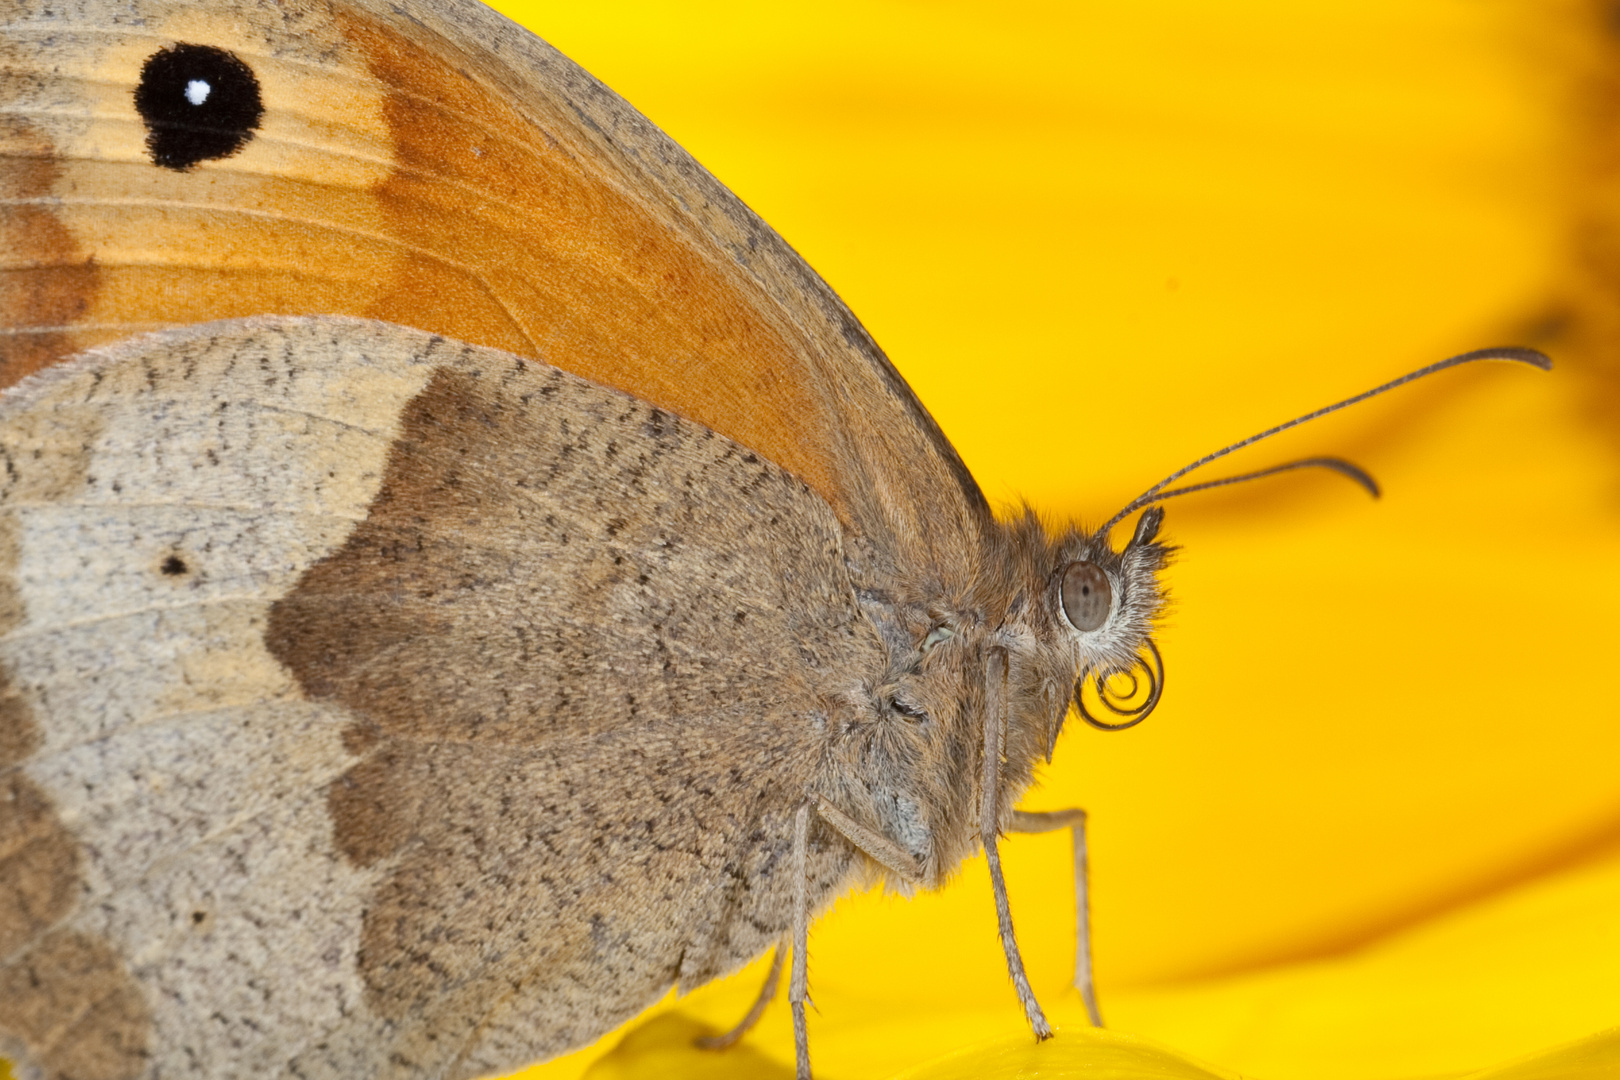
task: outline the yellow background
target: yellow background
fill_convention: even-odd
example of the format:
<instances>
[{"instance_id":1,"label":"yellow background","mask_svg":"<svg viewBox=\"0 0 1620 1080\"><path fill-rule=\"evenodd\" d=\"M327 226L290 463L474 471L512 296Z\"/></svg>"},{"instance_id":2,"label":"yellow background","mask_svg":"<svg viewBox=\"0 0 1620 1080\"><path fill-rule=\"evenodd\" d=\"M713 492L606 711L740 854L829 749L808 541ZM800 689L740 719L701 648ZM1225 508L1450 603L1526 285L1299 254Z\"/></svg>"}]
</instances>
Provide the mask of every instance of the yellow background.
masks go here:
<instances>
[{"instance_id":1,"label":"yellow background","mask_svg":"<svg viewBox=\"0 0 1620 1080\"><path fill-rule=\"evenodd\" d=\"M1505 364L1452 373L1248 451L1233 469L1324 451L1354 457L1386 485L1377 504L1334 477L1305 475L1169 505L1166 532L1186 550L1169 577L1177 606L1160 639L1169 672L1165 701L1147 725L1123 735L1069 730L1029 808L1083 805L1092 812L1097 969L1113 1035L1087 1039L1062 988L1073 944L1065 838L1015 838L1005 843L1014 911L1037 987L1069 1028L1028 1067L1059 1076L1139 1035L1260 1079L1461 1075L1620 1025L1620 724L1613 692L1620 563L1616 428L1596 409L1607 389L1570 343L1567 293L1591 180L1581 169L1598 16L1575 4L1392 0L1064 3L996 2L596 3L499 4L626 97L743 197L829 280L889 352L997 503L1026 498L1049 515L1096 523L1168 471L1223 443L1447 354L1491 343L1540 343L1561 365L1550 377ZM845 900L812 934L812 1046L822 1077L886 1076L950 1053L1030 1053L998 948L982 859L945 892L909 901L874 895ZM700 992L596 1067L596 1075L763 1074L790 1060L785 1001L730 1059L683 1054L684 1024L726 1024L747 1006L758 972ZM536 1076L576 1074L616 1037ZM986 1060L964 1059L926 1075L988 1075Z\"/></svg>"}]
</instances>

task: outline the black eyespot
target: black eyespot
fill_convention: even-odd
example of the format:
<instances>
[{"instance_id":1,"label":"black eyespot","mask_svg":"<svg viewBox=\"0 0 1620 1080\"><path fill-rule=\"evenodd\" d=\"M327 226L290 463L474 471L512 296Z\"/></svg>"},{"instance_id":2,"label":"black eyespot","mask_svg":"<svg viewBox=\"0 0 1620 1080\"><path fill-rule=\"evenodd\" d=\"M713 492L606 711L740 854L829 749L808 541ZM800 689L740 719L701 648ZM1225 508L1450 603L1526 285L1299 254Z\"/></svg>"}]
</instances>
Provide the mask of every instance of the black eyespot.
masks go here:
<instances>
[{"instance_id":1,"label":"black eyespot","mask_svg":"<svg viewBox=\"0 0 1620 1080\"><path fill-rule=\"evenodd\" d=\"M133 101L147 128L147 146L154 164L182 172L203 161L230 156L244 147L263 118L263 108L258 81L250 68L233 54L215 47L182 43L156 52L146 59Z\"/></svg>"},{"instance_id":2,"label":"black eyespot","mask_svg":"<svg viewBox=\"0 0 1620 1080\"><path fill-rule=\"evenodd\" d=\"M165 558L160 567L160 572L167 576L175 576L184 575L189 570L187 565L179 556L171 554Z\"/></svg>"},{"instance_id":3,"label":"black eyespot","mask_svg":"<svg viewBox=\"0 0 1620 1080\"><path fill-rule=\"evenodd\" d=\"M1085 561L1071 563L1065 570L1060 590L1061 605L1067 621L1076 629L1082 631L1093 631L1101 627L1107 619L1112 605L1112 589L1107 577L1095 564Z\"/></svg>"}]
</instances>

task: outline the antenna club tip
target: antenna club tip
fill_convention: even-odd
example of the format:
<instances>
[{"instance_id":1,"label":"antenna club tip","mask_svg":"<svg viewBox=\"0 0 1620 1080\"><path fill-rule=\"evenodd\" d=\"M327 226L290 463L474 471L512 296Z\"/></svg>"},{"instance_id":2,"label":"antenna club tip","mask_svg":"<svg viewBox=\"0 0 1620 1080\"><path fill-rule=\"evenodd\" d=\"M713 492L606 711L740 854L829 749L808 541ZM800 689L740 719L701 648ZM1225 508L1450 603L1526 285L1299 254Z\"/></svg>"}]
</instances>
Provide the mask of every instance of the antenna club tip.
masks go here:
<instances>
[{"instance_id":1,"label":"antenna club tip","mask_svg":"<svg viewBox=\"0 0 1620 1080\"><path fill-rule=\"evenodd\" d=\"M1482 349L1467 353L1458 358L1459 362L1483 359L1497 359L1524 363L1544 371L1549 371L1554 367L1552 359L1536 348L1517 346L1503 346Z\"/></svg>"},{"instance_id":2,"label":"antenna club tip","mask_svg":"<svg viewBox=\"0 0 1620 1080\"><path fill-rule=\"evenodd\" d=\"M1358 485L1372 498L1379 499L1382 494L1381 487L1372 475L1354 463L1338 457L1319 457L1306 459L1290 464L1294 467L1323 467L1339 473Z\"/></svg>"}]
</instances>

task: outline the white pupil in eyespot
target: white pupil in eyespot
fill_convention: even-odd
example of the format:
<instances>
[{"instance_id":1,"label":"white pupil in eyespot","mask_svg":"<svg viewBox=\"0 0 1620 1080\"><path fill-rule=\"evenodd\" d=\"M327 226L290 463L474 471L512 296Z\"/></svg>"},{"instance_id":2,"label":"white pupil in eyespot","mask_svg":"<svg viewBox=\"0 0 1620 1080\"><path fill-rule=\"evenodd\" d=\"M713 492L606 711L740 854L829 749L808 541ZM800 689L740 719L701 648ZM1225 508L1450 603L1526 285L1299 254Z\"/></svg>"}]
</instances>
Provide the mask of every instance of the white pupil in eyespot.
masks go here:
<instances>
[{"instance_id":1,"label":"white pupil in eyespot","mask_svg":"<svg viewBox=\"0 0 1620 1080\"><path fill-rule=\"evenodd\" d=\"M193 79L187 82L185 90L185 97L192 106L202 106L208 98L212 89L210 83L201 79Z\"/></svg>"}]
</instances>

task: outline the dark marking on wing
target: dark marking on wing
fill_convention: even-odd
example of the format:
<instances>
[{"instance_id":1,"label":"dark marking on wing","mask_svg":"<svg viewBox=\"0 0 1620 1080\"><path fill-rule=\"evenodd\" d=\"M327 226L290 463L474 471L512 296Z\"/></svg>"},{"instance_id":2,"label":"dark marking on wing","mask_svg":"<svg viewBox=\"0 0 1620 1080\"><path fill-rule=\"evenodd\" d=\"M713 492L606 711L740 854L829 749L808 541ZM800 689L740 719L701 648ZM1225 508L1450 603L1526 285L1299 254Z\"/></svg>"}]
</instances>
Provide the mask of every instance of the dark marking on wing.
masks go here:
<instances>
[{"instance_id":1,"label":"dark marking on wing","mask_svg":"<svg viewBox=\"0 0 1620 1080\"><path fill-rule=\"evenodd\" d=\"M0 968L0 1047L8 1034L24 1046L41 1048L32 1060L49 1080L134 1080L146 1071L151 1015L138 987L115 952L106 944L85 934L65 930L51 933L20 957Z\"/></svg>"},{"instance_id":2,"label":"dark marking on wing","mask_svg":"<svg viewBox=\"0 0 1620 1080\"><path fill-rule=\"evenodd\" d=\"M264 111L258 80L249 66L233 53L213 46L182 43L155 52L144 62L134 96L135 107L147 129L147 148L155 165L184 172L202 162L235 155L248 143L262 120Z\"/></svg>"},{"instance_id":3,"label":"dark marking on wing","mask_svg":"<svg viewBox=\"0 0 1620 1080\"><path fill-rule=\"evenodd\" d=\"M441 368L408 408L371 512L341 549L310 569L269 614L266 643L312 698L340 703L356 717L345 743L361 760L328 790L337 847L355 866L388 868L366 908L359 959L371 1007L408 1029L452 1040L446 1026L494 1010L539 1032L532 1051L554 1053L588 1040L656 1000L674 981L693 986L750 960L783 933L790 908L785 867L792 815L820 758L838 681L881 663L880 647L856 607L841 564L837 517L800 479L732 442L625 395L514 358L515 370ZM848 847L818 842L813 871L831 887L848 868Z\"/></svg>"},{"instance_id":4,"label":"dark marking on wing","mask_svg":"<svg viewBox=\"0 0 1620 1080\"><path fill-rule=\"evenodd\" d=\"M131 1080L144 1070L151 1020L141 991L114 950L92 936L66 929L53 929L73 912L83 889L80 844L59 819L47 795L17 767L39 745L42 735L27 705L0 670L0 1050L20 1047L24 1060L38 1065L51 1080Z\"/></svg>"}]
</instances>

